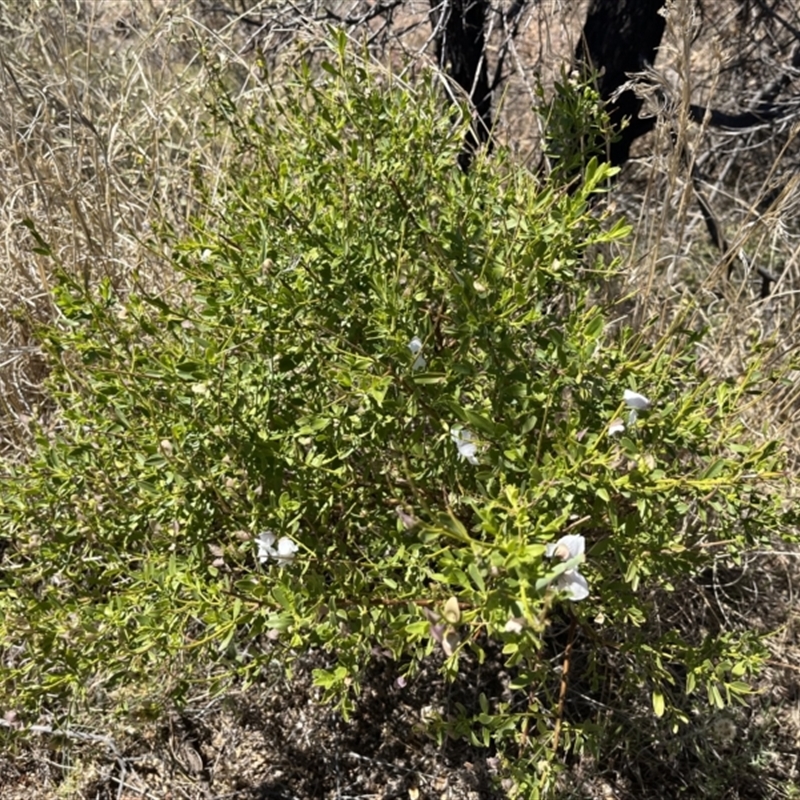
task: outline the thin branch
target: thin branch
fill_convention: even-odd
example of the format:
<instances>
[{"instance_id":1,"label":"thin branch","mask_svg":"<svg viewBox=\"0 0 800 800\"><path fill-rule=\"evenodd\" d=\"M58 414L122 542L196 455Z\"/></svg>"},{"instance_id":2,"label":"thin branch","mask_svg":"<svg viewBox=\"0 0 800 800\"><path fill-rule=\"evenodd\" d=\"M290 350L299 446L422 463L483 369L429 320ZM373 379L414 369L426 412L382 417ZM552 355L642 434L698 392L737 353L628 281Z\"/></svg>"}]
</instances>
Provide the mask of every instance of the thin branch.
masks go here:
<instances>
[{"instance_id":1,"label":"thin branch","mask_svg":"<svg viewBox=\"0 0 800 800\"><path fill-rule=\"evenodd\" d=\"M0 719L0 726L9 729L22 733L31 733L61 737L73 740L93 743L102 744L109 748L115 756L119 757L119 750L115 742L111 737L77 731L61 729L46 725L33 725L26 727L5 719Z\"/></svg>"},{"instance_id":2,"label":"thin branch","mask_svg":"<svg viewBox=\"0 0 800 800\"><path fill-rule=\"evenodd\" d=\"M360 25L396 8L402 4L405 0L392 0L392 2L384 3L377 3L369 9L362 15L357 17L351 16L340 16L327 8L323 11L325 12L316 18L318 20L330 20L349 25Z\"/></svg>"}]
</instances>

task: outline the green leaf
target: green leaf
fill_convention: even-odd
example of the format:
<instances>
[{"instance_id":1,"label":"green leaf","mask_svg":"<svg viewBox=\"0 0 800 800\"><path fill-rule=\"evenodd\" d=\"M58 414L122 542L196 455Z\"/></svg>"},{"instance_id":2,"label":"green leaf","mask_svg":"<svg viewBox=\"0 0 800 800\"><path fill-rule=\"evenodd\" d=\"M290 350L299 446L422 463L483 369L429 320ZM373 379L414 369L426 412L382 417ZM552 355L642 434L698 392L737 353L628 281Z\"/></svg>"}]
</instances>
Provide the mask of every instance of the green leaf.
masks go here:
<instances>
[{"instance_id":1,"label":"green leaf","mask_svg":"<svg viewBox=\"0 0 800 800\"><path fill-rule=\"evenodd\" d=\"M472 541L465 526L450 512L437 515L436 521L440 530L446 531L449 535L462 542L469 543Z\"/></svg>"},{"instance_id":2,"label":"green leaf","mask_svg":"<svg viewBox=\"0 0 800 800\"><path fill-rule=\"evenodd\" d=\"M505 430L503 426L495 423L491 420L484 416L467 409L461 408L461 415L474 432L481 432L492 438L498 438L502 436Z\"/></svg>"},{"instance_id":3,"label":"green leaf","mask_svg":"<svg viewBox=\"0 0 800 800\"><path fill-rule=\"evenodd\" d=\"M21 225L25 227L32 235L38 246L31 249L36 253L45 256L52 256L52 250L49 244L44 239L38 231L35 224L32 219L26 217L21 220Z\"/></svg>"},{"instance_id":4,"label":"green leaf","mask_svg":"<svg viewBox=\"0 0 800 800\"><path fill-rule=\"evenodd\" d=\"M291 626L293 621L291 616L286 614L270 614L264 621L265 628L281 631L287 631Z\"/></svg>"},{"instance_id":5,"label":"green leaf","mask_svg":"<svg viewBox=\"0 0 800 800\"><path fill-rule=\"evenodd\" d=\"M711 464L706 468L701 476L701 479L710 480L717 478L725 471L726 465L726 461L723 459L718 459Z\"/></svg>"},{"instance_id":6,"label":"green leaf","mask_svg":"<svg viewBox=\"0 0 800 800\"><path fill-rule=\"evenodd\" d=\"M203 380L206 375L206 366L196 361L185 360L175 365L175 371L178 376L184 380L189 381L196 381Z\"/></svg>"},{"instance_id":7,"label":"green leaf","mask_svg":"<svg viewBox=\"0 0 800 800\"><path fill-rule=\"evenodd\" d=\"M486 587L482 573L475 562L470 562L468 566L467 570L475 585L481 592L486 592Z\"/></svg>"},{"instance_id":8,"label":"green leaf","mask_svg":"<svg viewBox=\"0 0 800 800\"><path fill-rule=\"evenodd\" d=\"M341 665L332 670L316 669L312 670L312 678L314 685L327 689L331 689L340 685L345 681L348 675L348 669Z\"/></svg>"},{"instance_id":9,"label":"green leaf","mask_svg":"<svg viewBox=\"0 0 800 800\"><path fill-rule=\"evenodd\" d=\"M655 715L659 718L663 717L665 710L665 701L663 693L659 690L654 690L652 693L652 702Z\"/></svg>"},{"instance_id":10,"label":"green leaf","mask_svg":"<svg viewBox=\"0 0 800 800\"><path fill-rule=\"evenodd\" d=\"M446 382L447 376L440 373L427 372L427 373L416 374L411 376L412 381L417 384L425 385L436 384L440 384Z\"/></svg>"},{"instance_id":11,"label":"green leaf","mask_svg":"<svg viewBox=\"0 0 800 800\"><path fill-rule=\"evenodd\" d=\"M719 709L723 709L725 705L724 701L718 687L715 683L709 682L707 687L709 703Z\"/></svg>"}]
</instances>

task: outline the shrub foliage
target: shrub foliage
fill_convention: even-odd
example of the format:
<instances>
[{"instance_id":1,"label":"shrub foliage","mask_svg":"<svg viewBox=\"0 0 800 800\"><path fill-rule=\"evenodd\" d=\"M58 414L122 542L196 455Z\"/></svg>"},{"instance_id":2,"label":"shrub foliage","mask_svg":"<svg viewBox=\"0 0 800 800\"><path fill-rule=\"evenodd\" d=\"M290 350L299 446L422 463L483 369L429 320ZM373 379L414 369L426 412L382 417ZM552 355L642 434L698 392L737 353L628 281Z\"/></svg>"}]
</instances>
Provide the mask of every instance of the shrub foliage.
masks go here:
<instances>
[{"instance_id":1,"label":"shrub foliage","mask_svg":"<svg viewBox=\"0 0 800 800\"><path fill-rule=\"evenodd\" d=\"M348 711L374 648L392 652L411 682L424 659L439 652L447 678L458 682L460 661L501 649L516 700L482 695L438 724L503 755L519 790L534 795L549 784L557 744L597 746L599 728L560 719L563 704L551 689L557 665L545 655L552 615L565 615L591 642L582 669L592 685L613 680L617 699L651 696L654 714L686 720L684 694L696 692L720 706L743 694L764 653L757 637L734 631L661 628L656 608L724 554L732 556L775 533L781 524L777 446L750 442L741 412L762 379L755 369L727 382L705 377L695 363L700 334L677 330L656 343L616 321L593 297L619 266L595 255L627 232L591 205L611 171L591 161L580 187L569 190L511 165L500 152L463 175L455 166L463 135L432 78L414 89L365 67L339 47L321 78L305 68L290 85L234 103L221 91L214 109L238 146L194 240L177 243L173 262L185 279L180 296L118 295L109 284L88 289L63 275L56 297L64 323L43 333L51 364L55 423L38 431L36 452L24 464L9 464L2 496L1 703L27 713L74 702L129 709L188 698L200 683L222 687L233 675L256 681L273 662L288 668L297 654L316 647L332 653L332 667L316 674L317 682ZM546 559L547 547L566 533L585 537L585 558ZM267 558L255 538L267 530L298 545L293 559ZM576 568L589 584L589 596L575 603L557 589ZM622 400L626 388L653 401L635 420ZM609 652L619 667L610 678Z\"/></svg>"}]
</instances>

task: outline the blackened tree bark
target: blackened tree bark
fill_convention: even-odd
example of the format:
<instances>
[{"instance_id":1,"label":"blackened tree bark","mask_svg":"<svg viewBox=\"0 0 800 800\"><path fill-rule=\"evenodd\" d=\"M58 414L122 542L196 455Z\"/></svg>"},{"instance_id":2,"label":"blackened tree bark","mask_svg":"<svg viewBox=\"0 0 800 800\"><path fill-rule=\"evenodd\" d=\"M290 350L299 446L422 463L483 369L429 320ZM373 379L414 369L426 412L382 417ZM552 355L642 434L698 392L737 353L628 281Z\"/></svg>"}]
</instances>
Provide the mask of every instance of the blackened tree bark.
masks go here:
<instances>
[{"instance_id":1,"label":"blackened tree bark","mask_svg":"<svg viewBox=\"0 0 800 800\"><path fill-rule=\"evenodd\" d=\"M612 101L612 95L629 79L628 74L642 71L646 64L652 65L656 58L665 27L665 19L660 12L665 4L665 0L591 0L581 39L576 52L576 62L587 71L599 72L598 89L603 100L610 101L607 107L613 127L619 138L608 146L609 161L618 167L627 161L633 141L654 128L655 118L638 119L643 102L630 90L623 91ZM628 125L623 128L623 122L627 117Z\"/></svg>"},{"instance_id":2,"label":"blackened tree bark","mask_svg":"<svg viewBox=\"0 0 800 800\"><path fill-rule=\"evenodd\" d=\"M466 94L474 111L472 125L458 163L465 172L468 168L478 147L490 141L492 121L491 94L485 50L485 27L489 5L488 0L431 0L431 16L436 38L437 57L440 67L447 72Z\"/></svg>"}]
</instances>

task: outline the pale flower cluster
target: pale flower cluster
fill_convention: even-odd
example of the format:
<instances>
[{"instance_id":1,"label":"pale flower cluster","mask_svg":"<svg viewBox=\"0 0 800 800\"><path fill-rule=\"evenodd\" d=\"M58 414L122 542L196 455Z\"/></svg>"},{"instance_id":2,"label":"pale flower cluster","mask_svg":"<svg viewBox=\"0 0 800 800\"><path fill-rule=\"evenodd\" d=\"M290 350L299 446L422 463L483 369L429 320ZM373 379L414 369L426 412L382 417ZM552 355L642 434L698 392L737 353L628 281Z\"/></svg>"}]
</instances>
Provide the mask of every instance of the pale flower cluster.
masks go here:
<instances>
[{"instance_id":1,"label":"pale flower cluster","mask_svg":"<svg viewBox=\"0 0 800 800\"><path fill-rule=\"evenodd\" d=\"M474 436L472 432L459 426L451 428L451 436L457 448L460 458L467 461L471 464L476 465L479 463L477 457L477 446L474 441Z\"/></svg>"},{"instance_id":2,"label":"pale flower cluster","mask_svg":"<svg viewBox=\"0 0 800 800\"><path fill-rule=\"evenodd\" d=\"M585 537L578 534L570 534L562 537L556 542L547 545L545 555L549 557L556 557L563 561L567 561L585 553ZM574 601L585 599L589 594L589 588L587 580L582 576L576 566L560 574L555 582L555 587L564 592Z\"/></svg>"},{"instance_id":3,"label":"pale flower cluster","mask_svg":"<svg viewBox=\"0 0 800 800\"><path fill-rule=\"evenodd\" d=\"M276 540L275 534L270 531L264 531L256 537L256 541L258 550L258 559L261 564L264 564L271 559L275 560L279 566L285 566L289 564L293 561L298 549L297 545L289 538L284 536Z\"/></svg>"},{"instance_id":4,"label":"pale flower cluster","mask_svg":"<svg viewBox=\"0 0 800 800\"><path fill-rule=\"evenodd\" d=\"M623 401L629 410L628 419L628 424L632 425L636 422L638 415L638 411L649 410L652 406L652 400L639 393L626 389L623 394ZM610 424L608 430L609 435L613 436L623 433L627 427L621 419L614 419Z\"/></svg>"},{"instance_id":5,"label":"pale flower cluster","mask_svg":"<svg viewBox=\"0 0 800 800\"><path fill-rule=\"evenodd\" d=\"M623 395L624 403L631 409L638 410L647 410L651 408L652 402L645 396L633 391L625 389Z\"/></svg>"},{"instance_id":6,"label":"pale flower cluster","mask_svg":"<svg viewBox=\"0 0 800 800\"><path fill-rule=\"evenodd\" d=\"M423 345L419 337L414 336L407 345L412 354L416 356L416 357L412 365L412 371L416 372L425 368L427 363L425 358L421 352Z\"/></svg>"}]
</instances>

